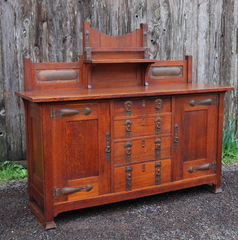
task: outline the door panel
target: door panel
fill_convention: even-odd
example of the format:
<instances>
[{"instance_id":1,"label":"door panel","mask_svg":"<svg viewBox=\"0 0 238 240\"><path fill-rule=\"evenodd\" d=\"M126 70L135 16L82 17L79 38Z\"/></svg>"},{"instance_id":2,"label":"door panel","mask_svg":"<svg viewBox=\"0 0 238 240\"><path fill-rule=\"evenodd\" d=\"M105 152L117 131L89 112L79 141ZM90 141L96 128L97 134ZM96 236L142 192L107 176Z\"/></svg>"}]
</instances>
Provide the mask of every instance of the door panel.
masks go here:
<instances>
[{"instance_id":1,"label":"door panel","mask_svg":"<svg viewBox=\"0 0 238 240\"><path fill-rule=\"evenodd\" d=\"M199 159L206 158L207 135L208 113L207 109L203 110L200 110L188 111L184 113L184 134L183 132L184 145L187 150L188 151L184 151L184 161L189 161Z\"/></svg>"},{"instance_id":2,"label":"door panel","mask_svg":"<svg viewBox=\"0 0 238 240\"><path fill-rule=\"evenodd\" d=\"M218 111L218 95L214 94L202 94L200 95L194 95L186 97L179 97L175 99L176 112L175 115L175 125L177 126L178 132L174 133L174 137L177 137L173 155L175 159L173 167L173 180L180 180L185 178L189 178L208 175L215 172L215 168L211 169L203 168L191 173L187 171L189 168L202 166L205 164L216 162L217 151Z\"/></svg>"},{"instance_id":3,"label":"door panel","mask_svg":"<svg viewBox=\"0 0 238 240\"><path fill-rule=\"evenodd\" d=\"M53 147L53 166L54 192L55 202L74 200L98 195L110 192L110 156L106 150L107 137L110 136L109 132L110 128L109 109L109 103L103 103L93 104L91 103L87 103L83 104L74 104L52 105L52 109L56 113L52 119L53 133L52 141ZM62 116L57 113L63 112L68 114L68 110L61 111L61 109L70 109L70 113L66 116ZM78 111L78 109L87 109L90 108L91 110L86 112L82 111ZM71 116L71 111L74 115L75 109L78 114Z\"/></svg>"}]
</instances>

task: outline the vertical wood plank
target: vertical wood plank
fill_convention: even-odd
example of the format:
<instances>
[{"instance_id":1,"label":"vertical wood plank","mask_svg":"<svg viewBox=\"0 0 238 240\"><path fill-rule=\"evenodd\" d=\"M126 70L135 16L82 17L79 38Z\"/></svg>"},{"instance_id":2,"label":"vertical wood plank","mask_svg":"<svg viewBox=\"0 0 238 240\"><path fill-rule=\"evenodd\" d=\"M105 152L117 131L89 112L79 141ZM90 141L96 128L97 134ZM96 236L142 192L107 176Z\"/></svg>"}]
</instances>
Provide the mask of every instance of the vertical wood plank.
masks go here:
<instances>
[{"instance_id":1,"label":"vertical wood plank","mask_svg":"<svg viewBox=\"0 0 238 240\"><path fill-rule=\"evenodd\" d=\"M19 1L9 1L11 0L2 2L2 19L1 23L2 27L2 35L4 38L2 42L3 56L4 61L3 64L4 78L3 82L4 90L4 98L6 114L6 123L7 145L7 152L8 150L7 158L13 160L23 159L22 146L22 138L23 132L21 127L20 100L15 96L14 92L18 90L21 84L19 80L19 66L18 51L19 51L17 43L18 43L20 32L18 25L18 17L19 12L14 11L19 7Z\"/></svg>"},{"instance_id":2,"label":"vertical wood plank","mask_svg":"<svg viewBox=\"0 0 238 240\"><path fill-rule=\"evenodd\" d=\"M22 57L27 56L32 58L34 62L49 62L76 61L82 52L82 25L84 21L91 21L91 26L107 34L115 36L124 35L140 27L140 23L148 23L148 45L150 49L151 58L162 60L170 60L182 59L186 55L193 55L193 82L200 82L237 86L238 72L238 36L238 1L231 0L148 0L26 0L9 0L0 2L1 9L0 30L0 138L2 148L1 153L8 152L8 159L20 159L25 157L25 145L24 114L22 102L14 95L14 91L24 90ZM237 92L226 93L225 109L226 119L229 115L234 118L237 114Z\"/></svg>"},{"instance_id":3,"label":"vertical wood plank","mask_svg":"<svg viewBox=\"0 0 238 240\"><path fill-rule=\"evenodd\" d=\"M3 40L2 31L2 18L0 18L0 161L3 160L1 161L7 160L7 153L6 128L5 112L4 95L4 79L3 56L2 42ZM0 15L2 15L2 2L0 2Z\"/></svg>"}]
</instances>

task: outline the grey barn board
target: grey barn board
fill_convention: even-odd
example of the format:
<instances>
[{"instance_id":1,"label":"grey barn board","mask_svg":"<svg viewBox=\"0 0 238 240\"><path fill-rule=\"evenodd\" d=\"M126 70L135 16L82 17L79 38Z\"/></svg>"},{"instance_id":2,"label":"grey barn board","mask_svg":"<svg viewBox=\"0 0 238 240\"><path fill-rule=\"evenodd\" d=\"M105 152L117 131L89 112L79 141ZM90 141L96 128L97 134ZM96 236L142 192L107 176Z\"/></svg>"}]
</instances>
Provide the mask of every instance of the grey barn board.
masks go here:
<instances>
[{"instance_id":1,"label":"grey barn board","mask_svg":"<svg viewBox=\"0 0 238 240\"><path fill-rule=\"evenodd\" d=\"M76 61L79 54L82 54L82 22L90 21L92 27L111 35L124 35L139 27L139 23L148 23L149 29L149 43L151 58L162 60L174 60L183 59L185 55L193 55L193 77L196 82L212 83L237 87L238 69L238 1L230 0L116 0L0 0L0 7L0 138L0 161L25 159L25 125L23 104L19 98L14 95L15 91L23 90L24 86L23 79L23 56L32 58L34 62L49 62ZM234 90L226 95L226 104L225 108L226 118L237 116L237 94Z\"/></svg>"}]
</instances>

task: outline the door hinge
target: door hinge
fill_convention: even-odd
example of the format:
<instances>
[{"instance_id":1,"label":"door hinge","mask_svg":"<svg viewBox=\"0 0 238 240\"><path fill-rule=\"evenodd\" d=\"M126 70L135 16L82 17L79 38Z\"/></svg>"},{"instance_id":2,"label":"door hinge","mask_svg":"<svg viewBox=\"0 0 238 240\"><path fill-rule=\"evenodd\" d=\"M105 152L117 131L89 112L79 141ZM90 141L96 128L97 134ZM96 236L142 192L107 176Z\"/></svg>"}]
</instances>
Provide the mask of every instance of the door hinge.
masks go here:
<instances>
[{"instance_id":1,"label":"door hinge","mask_svg":"<svg viewBox=\"0 0 238 240\"><path fill-rule=\"evenodd\" d=\"M110 137L110 133L108 132L106 132L106 152L105 150L106 154L106 158L105 156L106 160L106 162L110 162L111 154L111 150Z\"/></svg>"}]
</instances>

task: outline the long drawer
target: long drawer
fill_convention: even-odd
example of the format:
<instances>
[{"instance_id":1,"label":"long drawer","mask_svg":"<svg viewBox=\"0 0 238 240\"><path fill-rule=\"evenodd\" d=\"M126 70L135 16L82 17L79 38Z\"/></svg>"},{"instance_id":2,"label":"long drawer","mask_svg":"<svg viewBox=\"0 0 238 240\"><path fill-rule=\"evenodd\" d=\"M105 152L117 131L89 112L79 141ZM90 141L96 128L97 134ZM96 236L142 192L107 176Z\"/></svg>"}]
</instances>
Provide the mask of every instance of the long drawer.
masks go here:
<instances>
[{"instance_id":1,"label":"long drawer","mask_svg":"<svg viewBox=\"0 0 238 240\"><path fill-rule=\"evenodd\" d=\"M135 189L147 187L167 183L171 181L171 160L169 159L159 161L154 161L138 164L115 168L114 171L114 191L117 192L126 191L130 191Z\"/></svg>"},{"instance_id":2,"label":"long drawer","mask_svg":"<svg viewBox=\"0 0 238 240\"><path fill-rule=\"evenodd\" d=\"M171 112L171 98L143 98L139 99L133 99L121 100L114 102L113 109L115 119L116 117L131 116L136 116L152 114L156 114L168 112Z\"/></svg>"},{"instance_id":3,"label":"long drawer","mask_svg":"<svg viewBox=\"0 0 238 240\"><path fill-rule=\"evenodd\" d=\"M159 159L170 158L171 156L171 136L161 136L159 137L145 138L127 141L115 142L114 145L114 149L113 154L114 164L116 165L134 162L139 162Z\"/></svg>"},{"instance_id":4,"label":"long drawer","mask_svg":"<svg viewBox=\"0 0 238 240\"><path fill-rule=\"evenodd\" d=\"M166 134L171 133L171 114L167 115L158 116L150 117L130 118L124 119L114 120L113 124L114 132L114 138L116 139L129 138L145 136L151 135L155 135Z\"/></svg>"}]
</instances>

